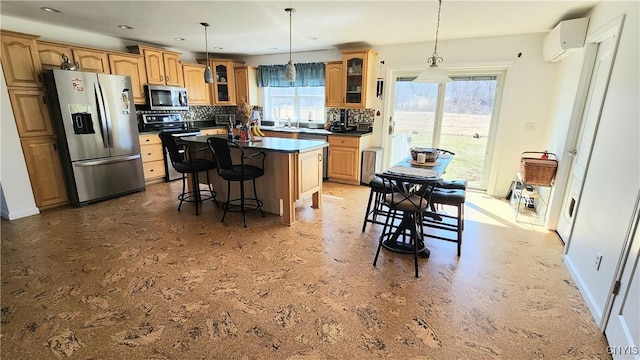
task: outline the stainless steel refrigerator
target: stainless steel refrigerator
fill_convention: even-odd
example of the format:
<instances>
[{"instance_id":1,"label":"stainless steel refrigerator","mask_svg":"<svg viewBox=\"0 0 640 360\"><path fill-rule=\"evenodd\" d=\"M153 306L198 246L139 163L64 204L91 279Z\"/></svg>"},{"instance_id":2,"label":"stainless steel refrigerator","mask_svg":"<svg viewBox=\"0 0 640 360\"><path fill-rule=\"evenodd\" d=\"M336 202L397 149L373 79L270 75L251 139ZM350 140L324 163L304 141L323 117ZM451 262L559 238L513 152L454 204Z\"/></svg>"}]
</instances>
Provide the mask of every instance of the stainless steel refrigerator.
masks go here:
<instances>
[{"instance_id":1,"label":"stainless steel refrigerator","mask_svg":"<svg viewBox=\"0 0 640 360\"><path fill-rule=\"evenodd\" d=\"M130 77L125 76L63 70L50 70L44 72L48 103L58 140L69 198L72 204L79 206L138 191L144 190L144 178L138 134L138 128Z\"/></svg>"}]
</instances>

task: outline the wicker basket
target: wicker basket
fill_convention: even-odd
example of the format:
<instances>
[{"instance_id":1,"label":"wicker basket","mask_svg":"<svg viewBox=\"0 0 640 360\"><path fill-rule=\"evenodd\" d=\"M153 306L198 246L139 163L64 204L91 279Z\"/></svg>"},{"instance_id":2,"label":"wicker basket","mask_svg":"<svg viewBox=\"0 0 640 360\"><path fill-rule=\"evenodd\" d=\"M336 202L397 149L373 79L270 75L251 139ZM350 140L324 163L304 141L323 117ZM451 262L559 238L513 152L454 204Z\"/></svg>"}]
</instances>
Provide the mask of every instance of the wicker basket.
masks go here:
<instances>
[{"instance_id":1,"label":"wicker basket","mask_svg":"<svg viewBox=\"0 0 640 360\"><path fill-rule=\"evenodd\" d=\"M523 152L520 164L520 172L523 182L530 185L551 186L555 176L557 168L557 158L555 154L547 152ZM535 154L539 154L539 156L533 157L531 156ZM546 156L547 158L542 158Z\"/></svg>"}]
</instances>

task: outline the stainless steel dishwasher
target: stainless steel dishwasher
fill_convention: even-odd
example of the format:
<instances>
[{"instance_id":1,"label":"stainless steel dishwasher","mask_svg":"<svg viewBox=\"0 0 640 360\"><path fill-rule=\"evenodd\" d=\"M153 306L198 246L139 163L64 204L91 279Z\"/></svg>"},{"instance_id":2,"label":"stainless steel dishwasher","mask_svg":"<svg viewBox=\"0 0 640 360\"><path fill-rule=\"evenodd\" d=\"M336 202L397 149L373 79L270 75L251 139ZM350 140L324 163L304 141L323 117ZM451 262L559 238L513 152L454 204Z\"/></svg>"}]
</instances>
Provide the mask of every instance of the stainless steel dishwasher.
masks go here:
<instances>
[{"instance_id":1,"label":"stainless steel dishwasher","mask_svg":"<svg viewBox=\"0 0 640 360\"><path fill-rule=\"evenodd\" d=\"M328 135L326 134L311 133L302 131L302 132L298 133L298 139L307 140L319 140L328 141ZM328 179L327 171L328 167L328 147L323 147L323 179L326 180Z\"/></svg>"}]
</instances>

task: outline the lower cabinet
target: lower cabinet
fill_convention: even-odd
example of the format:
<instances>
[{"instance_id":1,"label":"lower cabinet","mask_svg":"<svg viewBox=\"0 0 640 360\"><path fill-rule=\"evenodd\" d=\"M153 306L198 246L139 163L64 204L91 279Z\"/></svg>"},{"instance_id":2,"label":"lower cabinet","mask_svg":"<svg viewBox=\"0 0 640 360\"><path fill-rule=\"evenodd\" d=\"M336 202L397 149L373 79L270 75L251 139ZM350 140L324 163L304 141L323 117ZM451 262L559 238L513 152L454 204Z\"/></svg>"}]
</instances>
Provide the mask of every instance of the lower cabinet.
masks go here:
<instances>
[{"instance_id":1,"label":"lower cabinet","mask_svg":"<svg viewBox=\"0 0 640 360\"><path fill-rule=\"evenodd\" d=\"M217 128L213 129L201 129L200 131L202 135L212 135L227 134L227 130L224 128Z\"/></svg>"},{"instance_id":2,"label":"lower cabinet","mask_svg":"<svg viewBox=\"0 0 640 360\"><path fill-rule=\"evenodd\" d=\"M297 174L298 178L296 196L297 194L297 199L301 199L318 191L322 185L323 169L323 153L321 148L317 150L311 151L298 154L297 167L298 165Z\"/></svg>"},{"instance_id":3,"label":"lower cabinet","mask_svg":"<svg viewBox=\"0 0 640 360\"><path fill-rule=\"evenodd\" d=\"M329 145L328 166L327 175L330 181L358 185L360 184L360 179L361 155L362 149L366 147L368 143L365 139L358 137L340 136L330 135L328 138Z\"/></svg>"},{"instance_id":4,"label":"lower cabinet","mask_svg":"<svg viewBox=\"0 0 640 360\"><path fill-rule=\"evenodd\" d=\"M164 178L166 174L164 163L163 148L160 138L157 134L144 134L139 136L140 146L143 165L145 183L151 181L156 182Z\"/></svg>"},{"instance_id":5,"label":"lower cabinet","mask_svg":"<svg viewBox=\"0 0 640 360\"><path fill-rule=\"evenodd\" d=\"M264 134L264 136L269 137L289 138L290 139L298 139L298 134L297 132L293 132L277 131L264 130L260 129Z\"/></svg>"},{"instance_id":6,"label":"lower cabinet","mask_svg":"<svg viewBox=\"0 0 640 360\"><path fill-rule=\"evenodd\" d=\"M60 205L68 202L60 158L57 148L56 139L53 137L33 137L21 139L21 143L28 172L36 204L41 209Z\"/></svg>"}]
</instances>

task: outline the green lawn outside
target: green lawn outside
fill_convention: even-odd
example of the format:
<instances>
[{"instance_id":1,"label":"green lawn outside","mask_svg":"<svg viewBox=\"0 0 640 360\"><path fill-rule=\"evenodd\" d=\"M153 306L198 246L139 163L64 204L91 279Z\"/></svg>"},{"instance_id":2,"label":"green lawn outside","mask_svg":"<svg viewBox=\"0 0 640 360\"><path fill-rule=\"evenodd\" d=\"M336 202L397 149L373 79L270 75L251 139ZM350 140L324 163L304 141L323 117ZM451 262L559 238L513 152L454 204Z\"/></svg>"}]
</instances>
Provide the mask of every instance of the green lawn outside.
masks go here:
<instances>
[{"instance_id":1,"label":"green lawn outside","mask_svg":"<svg viewBox=\"0 0 640 360\"><path fill-rule=\"evenodd\" d=\"M464 179L468 181L470 187L481 188L481 183L491 115L457 114L444 113L443 118L443 123L439 147L456 153L443 178L448 179ZM394 134L407 134L410 147L432 147L434 116L433 112L394 111L395 126Z\"/></svg>"}]
</instances>

